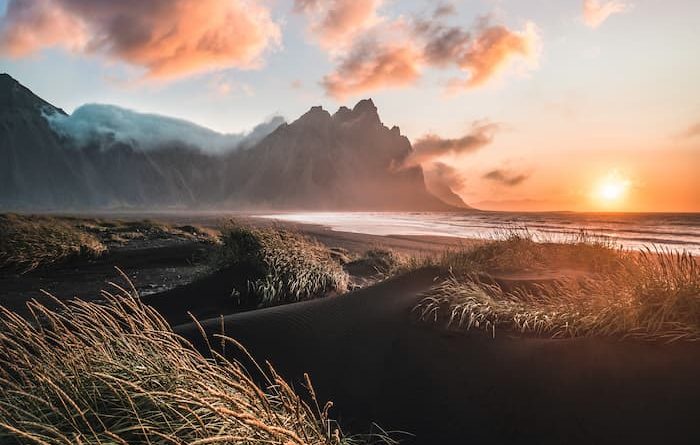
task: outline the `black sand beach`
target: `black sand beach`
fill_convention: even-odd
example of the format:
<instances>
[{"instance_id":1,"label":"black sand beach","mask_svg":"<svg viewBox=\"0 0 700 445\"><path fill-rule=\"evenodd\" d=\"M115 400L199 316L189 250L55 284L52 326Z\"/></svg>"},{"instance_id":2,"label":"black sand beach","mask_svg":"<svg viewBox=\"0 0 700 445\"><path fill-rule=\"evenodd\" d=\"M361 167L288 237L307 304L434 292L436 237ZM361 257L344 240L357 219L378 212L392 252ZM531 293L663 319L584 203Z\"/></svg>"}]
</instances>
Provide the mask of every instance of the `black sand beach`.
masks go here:
<instances>
[{"instance_id":1,"label":"black sand beach","mask_svg":"<svg viewBox=\"0 0 700 445\"><path fill-rule=\"evenodd\" d=\"M699 443L700 427L697 423L700 395L700 343L663 344L595 338L545 340L496 330L495 338L481 331L459 332L417 321L411 310L425 291L450 273L440 268L423 268L348 294L241 313L230 298L230 279L225 272L209 274L197 261L210 253L211 247L197 242L166 242L115 251L86 264L72 264L19 276L4 276L0 282L4 306L19 309L36 283L62 298L98 298L97 289L116 277L112 266L120 266L139 288L154 282L165 285L143 296L143 301L158 309L179 333L205 352L207 348L198 328L190 322L188 311L198 318L209 337L209 343L217 349L223 320L224 334L240 341L261 364L269 360L280 374L300 390L308 372L320 401L333 400L333 415L344 429L357 434L377 429L374 424L388 431L401 431L394 436L410 444L497 443L570 444L616 444ZM340 247L356 253L379 246L417 255L429 255L477 241L438 237L374 236L331 231L323 227L286 224L332 247ZM548 278L518 275L500 277L501 285L515 285ZM246 361L230 344L225 354ZM269 225L265 220L245 219L249 223ZM197 222L212 226L216 221L205 220Z\"/></svg>"},{"instance_id":2,"label":"black sand beach","mask_svg":"<svg viewBox=\"0 0 700 445\"><path fill-rule=\"evenodd\" d=\"M446 272L438 269L424 269L348 295L227 316L223 318L225 334L241 341L259 361L269 360L282 375L301 386L304 372L310 374L320 400L331 399L337 404L336 416L356 431L370 428L372 421L387 429L411 432L405 443L424 444L479 443L594 444L697 443L700 433L697 420L700 385L697 376L700 371L700 346L696 344L663 345L600 339L561 340L522 338L498 332L495 339L480 332L454 333L416 323L409 312L421 294ZM177 326L175 330L204 350L204 343L196 325ZM220 333L221 320L214 319L201 322L208 334ZM216 345L218 341L212 336L209 343Z\"/></svg>"}]
</instances>

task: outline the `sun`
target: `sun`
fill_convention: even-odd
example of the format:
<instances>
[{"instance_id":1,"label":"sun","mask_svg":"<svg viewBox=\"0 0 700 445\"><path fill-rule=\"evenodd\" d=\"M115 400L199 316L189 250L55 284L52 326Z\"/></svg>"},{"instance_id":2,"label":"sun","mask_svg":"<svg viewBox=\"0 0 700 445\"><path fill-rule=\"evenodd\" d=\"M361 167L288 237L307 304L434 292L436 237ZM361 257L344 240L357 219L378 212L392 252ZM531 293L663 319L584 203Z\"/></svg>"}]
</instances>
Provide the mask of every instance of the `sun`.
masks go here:
<instances>
[{"instance_id":1,"label":"sun","mask_svg":"<svg viewBox=\"0 0 700 445\"><path fill-rule=\"evenodd\" d=\"M598 181L594 192L594 196L598 202L607 206L618 204L623 201L627 193L630 184L629 180L620 175L617 171L613 171Z\"/></svg>"}]
</instances>

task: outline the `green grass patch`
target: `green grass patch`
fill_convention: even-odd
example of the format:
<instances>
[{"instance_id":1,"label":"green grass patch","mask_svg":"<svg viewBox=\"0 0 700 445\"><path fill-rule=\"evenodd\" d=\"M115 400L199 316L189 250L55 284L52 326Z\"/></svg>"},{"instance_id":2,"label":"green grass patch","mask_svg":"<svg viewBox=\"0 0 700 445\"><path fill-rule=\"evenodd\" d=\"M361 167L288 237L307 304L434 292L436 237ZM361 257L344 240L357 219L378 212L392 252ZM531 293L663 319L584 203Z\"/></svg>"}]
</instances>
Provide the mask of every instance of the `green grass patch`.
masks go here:
<instances>
[{"instance_id":1,"label":"green grass patch","mask_svg":"<svg viewBox=\"0 0 700 445\"><path fill-rule=\"evenodd\" d=\"M241 299L252 300L260 306L270 306L312 299L325 296L331 293L342 293L347 290L348 278L340 263L333 258L330 249L315 240L301 234L284 229L247 227L234 225L223 230L221 241L221 246L217 260L220 268L230 268L234 274L244 279L236 283L234 291Z\"/></svg>"}]
</instances>

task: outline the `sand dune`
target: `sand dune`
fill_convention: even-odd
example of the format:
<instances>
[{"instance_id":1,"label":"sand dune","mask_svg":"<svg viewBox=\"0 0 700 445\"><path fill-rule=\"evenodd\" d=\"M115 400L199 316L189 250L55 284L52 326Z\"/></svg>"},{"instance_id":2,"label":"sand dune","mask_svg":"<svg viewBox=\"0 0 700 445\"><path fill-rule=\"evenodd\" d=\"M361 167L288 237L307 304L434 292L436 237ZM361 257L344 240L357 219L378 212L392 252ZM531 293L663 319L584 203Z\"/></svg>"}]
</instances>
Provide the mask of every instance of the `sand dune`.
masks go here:
<instances>
[{"instance_id":1,"label":"sand dune","mask_svg":"<svg viewBox=\"0 0 700 445\"><path fill-rule=\"evenodd\" d=\"M247 346L258 360L269 360L284 376L301 385L304 371L310 374L321 400L332 399L339 408L334 415L355 432L367 429L373 421L387 429L408 431L415 435L405 443L427 444L478 443L698 443L700 430L697 425L697 402L700 398L700 346L690 343L666 345L599 339L556 340L512 337L500 332L494 340L481 332L454 333L415 323L409 312L421 294L446 272L429 267L347 295L243 313L223 317L225 334L237 338ZM175 330L203 349L205 344L194 324L178 325ZM220 332L220 319L211 319L201 323L209 335Z\"/></svg>"}]
</instances>

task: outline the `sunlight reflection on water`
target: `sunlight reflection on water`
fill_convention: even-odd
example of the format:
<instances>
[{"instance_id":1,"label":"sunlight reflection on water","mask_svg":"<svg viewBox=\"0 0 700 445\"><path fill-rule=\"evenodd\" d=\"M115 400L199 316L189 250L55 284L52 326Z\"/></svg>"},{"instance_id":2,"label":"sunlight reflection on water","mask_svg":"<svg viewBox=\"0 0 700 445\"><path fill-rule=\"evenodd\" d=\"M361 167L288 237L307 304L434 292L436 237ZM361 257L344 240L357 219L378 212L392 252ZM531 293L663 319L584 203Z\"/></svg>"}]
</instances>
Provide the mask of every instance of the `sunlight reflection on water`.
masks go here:
<instances>
[{"instance_id":1,"label":"sunlight reflection on water","mask_svg":"<svg viewBox=\"0 0 700 445\"><path fill-rule=\"evenodd\" d=\"M426 235L492 239L504 236L509 230L526 228L536 239L553 241L570 240L582 231L589 235L608 238L624 248L637 250L649 247L657 247L679 251L687 251L700 256L700 214L611 214L579 213L496 213L486 212L464 213L378 212L306 212L257 215L259 217L283 221L323 225L333 230L376 235Z\"/></svg>"}]
</instances>

